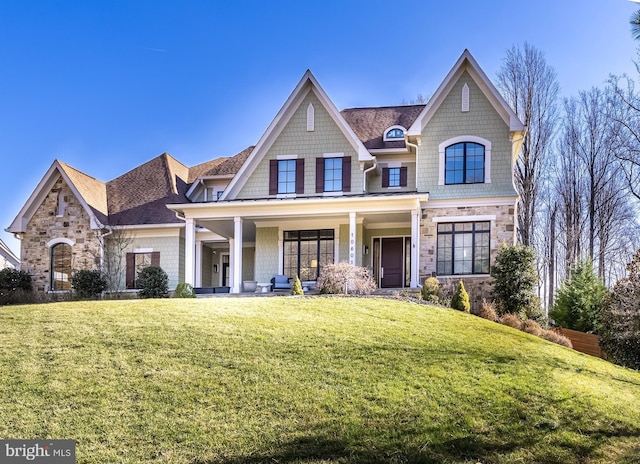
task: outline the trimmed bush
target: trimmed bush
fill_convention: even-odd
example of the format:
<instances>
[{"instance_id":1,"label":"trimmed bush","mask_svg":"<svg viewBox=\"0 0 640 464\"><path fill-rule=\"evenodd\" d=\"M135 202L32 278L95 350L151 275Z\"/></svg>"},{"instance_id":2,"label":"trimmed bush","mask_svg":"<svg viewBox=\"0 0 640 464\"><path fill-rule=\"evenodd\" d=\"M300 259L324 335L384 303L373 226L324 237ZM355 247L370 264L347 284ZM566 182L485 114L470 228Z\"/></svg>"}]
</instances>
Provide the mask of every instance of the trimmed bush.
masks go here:
<instances>
[{"instance_id":1,"label":"trimmed bush","mask_svg":"<svg viewBox=\"0 0 640 464\"><path fill-rule=\"evenodd\" d=\"M139 296L142 298L164 298L168 297L168 277L166 273L162 268L154 266L150 266L143 269L139 272L137 280L139 289L140 289Z\"/></svg>"},{"instance_id":2,"label":"trimmed bush","mask_svg":"<svg viewBox=\"0 0 640 464\"><path fill-rule=\"evenodd\" d=\"M11 292L15 291L19 289L27 292L32 290L32 282L31 277L27 272L11 268L7 268L0 270L0 291Z\"/></svg>"},{"instance_id":3,"label":"trimmed bush","mask_svg":"<svg viewBox=\"0 0 640 464\"><path fill-rule=\"evenodd\" d=\"M22 304L38 302L36 296L32 290L32 285L31 276L26 272L10 268L0 269L0 304Z\"/></svg>"},{"instance_id":4,"label":"trimmed bush","mask_svg":"<svg viewBox=\"0 0 640 464\"><path fill-rule=\"evenodd\" d=\"M324 265L316 283L316 287L320 289L320 293L327 294L350 294L367 295L372 293L377 287L375 280L371 276L369 269L353 265L346 262L342 262L338 264Z\"/></svg>"},{"instance_id":5,"label":"trimmed bush","mask_svg":"<svg viewBox=\"0 0 640 464\"><path fill-rule=\"evenodd\" d=\"M521 330L522 326L522 320L518 315L507 313L500 317L498 321L500 324L508 326L516 329Z\"/></svg>"},{"instance_id":6,"label":"trimmed bush","mask_svg":"<svg viewBox=\"0 0 640 464\"><path fill-rule=\"evenodd\" d=\"M71 284L74 292L79 298L88 299L98 298L107 288L107 280L102 272L98 270L79 270L74 273L71 280Z\"/></svg>"},{"instance_id":7,"label":"trimmed bush","mask_svg":"<svg viewBox=\"0 0 640 464\"><path fill-rule=\"evenodd\" d=\"M188 283L180 282L176 287L174 294L174 298L196 298L195 292L192 286Z\"/></svg>"},{"instance_id":8,"label":"trimmed bush","mask_svg":"<svg viewBox=\"0 0 640 464\"><path fill-rule=\"evenodd\" d=\"M498 318L494 303L483 300L483 301L479 309L474 312L474 314L480 317L491 321L496 322Z\"/></svg>"},{"instance_id":9,"label":"trimmed bush","mask_svg":"<svg viewBox=\"0 0 640 464\"><path fill-rule=\"evenodd\" d=\"M540 301L536 293L538 278L535 266L535 252L532 248L521 245L509 246L503 243L496 257L495 263L491 270L491 274L494 278L493 289L493 294L498 310L501 315L506 313L517 314L522 317L542 315L540 308Z\"/></svg>"},{"instance_id":10,"label":"trimmed bush","mask_svg":"<svg viewBox=\"0 0 640 464\"><path fill-rule=\"evenodd\" d=\"M303 295L304 293L299 277L296 275L295 279L291 288L291 295Z\"/></svg>"},{"instance_id":11,"label":"trimmed bush","mask_svg":"<svg viewBox=\"0 0 640 464\"><path fill-rule=\"evenodd\" d=\"M428 277L424 282L421 291L421 298L428 302L436 303L436 304L440 302L440 283L438 279L434 277Z\"/></svg>"},{"instance_id":12,"label":"trimmed bush","mask_svg":"<svg viewBox=\"0 0 640 464\"><path fill-rule=\"evenodd\" d=\"M460 280L457 286L456 291L453 296L451 300L451 308L468 313L470 310L470 301L462 280Z\"/></svg>"},{"instance_id":13,"label":"trimmed bush","mask_svg":"<svg viewBox=\"0 0 640 464\"><path fill-rule=\"evenodd\" d=\"M540 336L546 340L555 343L569 348L573 348L571 341L563 335L553 330L543 330Z\"/></svg>"}]
</instances>

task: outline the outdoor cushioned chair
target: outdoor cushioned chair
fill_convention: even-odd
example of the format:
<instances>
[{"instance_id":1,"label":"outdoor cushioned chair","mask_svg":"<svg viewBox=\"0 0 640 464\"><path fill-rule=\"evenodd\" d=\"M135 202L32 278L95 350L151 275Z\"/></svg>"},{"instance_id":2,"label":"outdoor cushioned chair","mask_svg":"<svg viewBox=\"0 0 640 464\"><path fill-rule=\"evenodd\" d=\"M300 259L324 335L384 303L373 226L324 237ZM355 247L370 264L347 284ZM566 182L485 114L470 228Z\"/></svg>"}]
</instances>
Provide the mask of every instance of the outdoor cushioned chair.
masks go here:
<instances>
[{"instance_id":1,"label":"outdoor cushioned chair","mask_svg":"<svg viewBox=\"0 0 640 464\"><path fill-rule=\"evenodd\" d=\"M288 277L285 275L275 275L271 280L272 287L272 291L281 290L291 290L291 284Z\"/></svg>"}]
</instances>

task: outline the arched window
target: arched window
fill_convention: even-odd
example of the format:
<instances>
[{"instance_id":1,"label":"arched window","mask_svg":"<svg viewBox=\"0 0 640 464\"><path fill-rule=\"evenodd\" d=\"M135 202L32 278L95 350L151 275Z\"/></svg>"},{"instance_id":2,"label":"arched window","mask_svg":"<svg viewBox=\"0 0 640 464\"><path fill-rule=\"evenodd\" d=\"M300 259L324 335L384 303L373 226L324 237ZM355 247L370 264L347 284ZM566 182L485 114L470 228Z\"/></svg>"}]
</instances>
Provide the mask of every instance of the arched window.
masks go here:
<instances>
[{"instance_id":1,"label":"arched window","mask_svg":"<svg viewBox=\"0 0 640 464\"><path fill-rule=\"evenodd\" d=\"M50 287L52 291L63 291L71 289L71 274L72 270L71 261L71 246L65 243L57 243L51 247L51 278Z\"/></svg>"},{"instance_id":2,"label":"arched window","mask_svg":"<svg viewBox=\"0 0 640 464\"><path fill-rule=\"evenodd\" d=\"M464 142L449 146L445 150L445 184L459 184L484 183L485 179L485 147L481 144L470 142Z\"/></svg>"},{"instance_id":3,"label":"arched window","mask_svg":"<svg viewBox=\"0 0 640 464\"><path fill-rule=\"evenodd\" d=\"M403 140L404 138L405 129L401 126L392 126L388 128L384 131L383 141L390 141Z\"/></svg>"}]
</instances>

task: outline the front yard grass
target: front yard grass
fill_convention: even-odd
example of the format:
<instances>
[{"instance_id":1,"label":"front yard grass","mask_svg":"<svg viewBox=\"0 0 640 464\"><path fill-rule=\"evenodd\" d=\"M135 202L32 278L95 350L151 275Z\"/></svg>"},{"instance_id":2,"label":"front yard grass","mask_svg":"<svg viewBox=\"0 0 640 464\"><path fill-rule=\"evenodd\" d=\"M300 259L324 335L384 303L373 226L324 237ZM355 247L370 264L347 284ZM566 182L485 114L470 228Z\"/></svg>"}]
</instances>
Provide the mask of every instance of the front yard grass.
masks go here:
<instances>
[{"instance_id":1,"label":"front yard grass","mask_svg":"<svg viewBox=\"0 0 640 464\"><path fill-rule=\"evenodd\" d=\"M633 463L640 453L640 374L544 341L518 331L450 310L376 298L307 298L276 297L181 300L147 300L63 303L0 308L0 438L39 439L77 439L77 463L354 463L404 462L535 463Z\"/></svg>"}]
</instances>

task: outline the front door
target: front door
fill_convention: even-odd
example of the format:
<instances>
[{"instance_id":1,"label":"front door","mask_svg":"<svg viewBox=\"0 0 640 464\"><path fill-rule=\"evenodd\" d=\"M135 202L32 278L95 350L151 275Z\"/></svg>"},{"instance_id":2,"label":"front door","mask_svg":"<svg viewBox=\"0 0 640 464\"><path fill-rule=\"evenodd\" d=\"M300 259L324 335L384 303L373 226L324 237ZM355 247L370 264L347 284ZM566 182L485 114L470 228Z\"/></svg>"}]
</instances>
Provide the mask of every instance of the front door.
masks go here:
<instances>
[{"instance_id":1,"label":"front door","mask_svg":"<svg viewBox=\"0 0 640 464\"><path fill-rule=\"evenodd\" d=\"M395 237L391 238L381 238L381 253L380 286L383 288L403 288L404 276L403 262L404 240L402 237Z\"/></svg>"}]
</instances>

